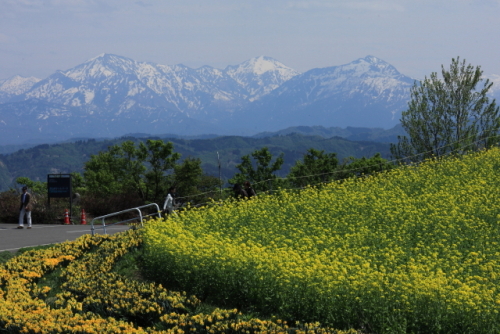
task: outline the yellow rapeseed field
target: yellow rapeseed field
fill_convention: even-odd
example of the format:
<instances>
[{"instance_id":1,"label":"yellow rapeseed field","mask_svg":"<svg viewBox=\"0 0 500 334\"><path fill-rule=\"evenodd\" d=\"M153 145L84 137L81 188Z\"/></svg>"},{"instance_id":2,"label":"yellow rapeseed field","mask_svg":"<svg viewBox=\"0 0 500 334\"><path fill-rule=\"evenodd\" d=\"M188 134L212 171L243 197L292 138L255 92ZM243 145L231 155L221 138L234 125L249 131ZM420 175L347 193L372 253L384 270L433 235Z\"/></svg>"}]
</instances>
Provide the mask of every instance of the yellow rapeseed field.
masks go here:
<instances>
[{"instance_id":1,"label":"yellow rapeseed field","mask_svg":"<svg viewBox=\"0 0 500 334\"><path fill-rule=\"evenodd\" d=\"M205 313L200 311L194 312L201 302L194 296L188 296L183 292L170 291L158 284L141 282L123 277L111 271L119 258L142 243L141 230L132 230L110 236L82 236L78 240L55 245L47 249L29 251L13 258L4 265L0 265L0 333L37 333L44 334L67 333L127 333L146 334L219 333L259 333L288 334L291 330L296 334L361 334L355 330L341 331L319 326L315 323L294 323L293 327L281 320L242 319L241 313L234 309L228 310L218 309ZM53 286L52 280L45 280L46 276L57 274L61 286Z\"/></svg>"},{"instance_id":2,"label":"yellow rapeseed field","mask_svg":"<svg viewBox=\"0 0 500 334\"><path fill-rule=\"evenodd\" d=\"M500 333L500 296L498 291L500 271L500 150L495 149L440 161L428 161L418 166L407 166L378 175L332 183L317 189L311 188L300 191L282 191L272 196L262 194L253 199L189 210L179 216L148 222L144 238L148 263L166 283L177 285L201 298L231 304L251 304L258 310L293 320L316 321L338 328L356 328L367 332L386 333Z\"/></svg>"}]
</instances>

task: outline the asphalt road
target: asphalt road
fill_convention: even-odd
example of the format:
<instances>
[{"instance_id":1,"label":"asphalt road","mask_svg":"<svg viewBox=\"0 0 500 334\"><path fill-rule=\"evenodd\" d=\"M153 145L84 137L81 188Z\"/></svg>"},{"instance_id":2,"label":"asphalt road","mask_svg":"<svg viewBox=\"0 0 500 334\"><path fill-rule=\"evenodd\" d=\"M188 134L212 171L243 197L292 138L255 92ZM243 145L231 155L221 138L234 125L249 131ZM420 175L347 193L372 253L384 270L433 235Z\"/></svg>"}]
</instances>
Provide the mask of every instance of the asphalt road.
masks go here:
<instances>
[{"instance_id":1,"label":"asphalt road","mask_svg":"<svg viewBox=\"0 0 500 334\"><path fill-rule=\"evenodd\" d=\"M18 224L0 224L0 252L5 251L15 252L21 248L45 245L75 240L84 234L91 234L91 225L58 225L42 224L38 225L34 224L31 229L17 229ZM124 225L115 225L106 227L107 234L112 234L130 229L130 226ZM96 226L95 234L105 234L100 225Z\"/></svg>"}]
</instances>

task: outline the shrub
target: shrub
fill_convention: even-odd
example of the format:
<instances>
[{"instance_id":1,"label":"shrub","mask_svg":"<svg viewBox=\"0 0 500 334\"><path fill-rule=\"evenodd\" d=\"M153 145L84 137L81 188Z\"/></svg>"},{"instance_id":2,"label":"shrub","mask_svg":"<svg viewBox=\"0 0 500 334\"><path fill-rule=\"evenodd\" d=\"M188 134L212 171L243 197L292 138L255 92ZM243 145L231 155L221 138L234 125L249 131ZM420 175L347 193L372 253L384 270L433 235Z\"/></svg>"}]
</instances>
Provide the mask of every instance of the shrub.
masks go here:
<instances>
[{"instance_id":1,"label":"shrub","mask_svg":"<svg viewBox=\"0 0 500 334\"><path fill-rule=\"evenodd\" d=\"M127 209L143 205L144 203L139 197L134 194L126 193L114 195L110 195L105 197L95 196L91 193L87 193L81 197L81 208L84 208L87 213L91 216L95 217L121 211Z\"/></svg>"}]
</instances>

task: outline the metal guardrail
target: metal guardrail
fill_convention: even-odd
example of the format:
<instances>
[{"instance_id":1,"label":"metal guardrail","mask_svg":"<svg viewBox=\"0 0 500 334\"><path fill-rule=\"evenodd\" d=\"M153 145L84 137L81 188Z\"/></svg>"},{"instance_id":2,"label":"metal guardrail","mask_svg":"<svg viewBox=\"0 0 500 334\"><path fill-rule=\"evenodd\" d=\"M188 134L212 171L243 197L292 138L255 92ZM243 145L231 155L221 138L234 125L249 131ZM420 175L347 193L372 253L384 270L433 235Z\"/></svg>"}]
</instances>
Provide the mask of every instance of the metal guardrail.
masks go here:
<instances>
[{"instance_id":1,"label":"metal guardrail","mask_svg":"<svg viewBox=\"0 0 500 334\"><path fill-rule=\"evenodd\" d=\"M157 203L153 203L117 212L94 218L91 222L91 228L92 236L94 236L94 230L100 228L104 229L104 233L107 234L106 227L130 221L140 220L141 226L143 226L143 218L146 217L156 215L161 219L161 212ZM106 225L105 219L111 217L115 216L132 211L137 211L139 216L133 218L121 221ZM141 209L152 206L156 206L157 212L143 216ZM97 221L101 219L102 225L97 227L94 226L94 221Z\"/></svg>"}]
</instances>

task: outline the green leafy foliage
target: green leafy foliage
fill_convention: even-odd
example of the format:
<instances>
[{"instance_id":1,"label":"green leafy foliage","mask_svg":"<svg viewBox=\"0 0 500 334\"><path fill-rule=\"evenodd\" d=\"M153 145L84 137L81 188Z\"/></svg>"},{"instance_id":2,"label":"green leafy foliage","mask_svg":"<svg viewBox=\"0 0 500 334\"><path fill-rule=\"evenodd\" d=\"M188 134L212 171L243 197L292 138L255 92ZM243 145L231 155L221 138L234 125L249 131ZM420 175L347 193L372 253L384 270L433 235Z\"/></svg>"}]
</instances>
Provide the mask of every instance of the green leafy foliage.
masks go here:
<instances>
[{"instance_id":1,"label":"green leafy foliage","mask_svg":"<svg viewBox=\"0 0 500 334\"><path fill-rule=\"evenodd\" d=\"M173 143L158 140L148 139L145 143L140 141L138 145L128 139L120 145L113 145L106 151L91 156L90 160L85 163L85 170L84 174L86 198L83 203L95 213L103 214L122 210L128 208L141 205L148 202L157 202L161 201L172 178L170 174L176 162L180 157L180 153L174 152Z\"/></svg>"},{"instance_id":2,"label":"green leafy foliage","mask_svg":"<svg viewBox=\"0 0 500 334\"><path fill-rule=\"evenodd\" d=\"M206 139L196 139L162 138L166 141L172 142L176 151L183 157L199 158L202 162L203 171L208 175L219 177L219 160L221 177L224 183L238 171L235 166L241 162L241 156L251 154L256 148L267 147L274 156L284 153L284 163L281 168L276 174L282 177L286 176L290 169L311 147L328 152L336 152L338 160L351 156L359 158L380 152L384 158L390 155L389 144L373 142L356 142L337 137L306 136L302 134L293 133L279 136L260 138L229 136ZM158 140L160 137L142 138L124 137L111 140L80 140L75 142L56 144L45 144L11 153L0 155L0 191L15 186L15 178L22 176L27 177L32 180L46 182L47 174L62 173L76 173L83 174L85 165L92 155L96 155L107 150L112 146L121 144L126 141L132 141L137 148L138 142L143 142L149 139Z\"/></svg>"},{"instance_id":3,"label":"green leafy foliage","mask_svg":"<svg viewBox=\"0 0 500 334\"><path fill-rule=\"evenodd\" d=\"M409 137L403 136L398 136L399 143L391 146L391 153L399 159L403 158L409 161L420 161L432 157L439 158L451 152L460 154L467 151L488 147L498 142L498 133L500 129L499 109L494 99L491 103L487 95L493 84L486 79L483 86L479 88L479 84L483 81L480 66L474 67L458 58L452 60L449 71L442 66L442 78L438 78L437 73L433 72L430 77L419 83L416 82L411 91L411 100L408 105L408 109L402 113L401 122Z\"/></svg>"},{"instance_id":4,"label":"green leafy foliage","mask_svg":"<svg viewBox=\"0 0 500 334\"><path fill-rule=\"evenodd\" d=\"M271 163L273 156L267 147L263 147L262 149L254 151L251 155L254 160L253 164L250 158L250 155L246 155L241 158L242 162L236 166L240 172L235 174L233 178L229 180L229 183L234 184L243 184L246 180L252 183L257 191L268 191L276 188L281 185L275 173L280 170L284 162L284 153L281 154Z\"/></svg>"},{"instance_id":5,"label":"green leafy foliage","mask_svg":"<svg viewBox=\"0 0 500 334\"><path fill-rule=\"evenodd\" d=\"M165 142L162 140L154 140L148 139L145 144L142 141L139 145L138 154L139 158L143 158L147 165L144 176L147 190L148 191L146 200L156 202L162 199L168 188L168 173L173 169L176 164L176 161L180 159L181 155L174 151L174 145L170 142Z\"/></svg>"},{"instance_id":6,"label":"green leafy foliage","mask_svg":"<svg viewBox=\"0 0 500 334\"><path fill-rule=\"evenodd\" d=\"M220 180L216 177L205 174L201 166L201 160L198 158L187 157L181 164L174 166L174 180L181 202L189 202L195 205L208 202L211 199L220 199L220 194L219 190L222 185Z\"/></svg>"},{"instance_id":7,"label":"green leafy foliage","mask_svg":"<svg viewBox=\"0 0 500 334\"><path fill-rule=\"evenodd\" d=\"M47 183L45 182L38 181L34 181L30 179L27 177L19 177L17 178L16 179L16 183L22 186L27 186L33 193L40 194L45 193L47 190Z\"/></svg>"},{"instance_id":8,"label":"green leafy foliage","mask_svg":"<svg viewBox=\"0 0 500 334\"><path fill-rule=\"evenodd\" d=\"M303 187L309 185L315 185L324 182L328 182L335 178L335 173L338 163L335 153L325 153L324 151L320 151L313 148L310 148L304 156L302 161L297 161L295 165L291 169L289 176L289 180L292 185L296 187Z\"/></svg>"},{"instance_id":9,"label":"green leafy foliage","mask_svg":"<svg viewBox=\"0 0 500 334\"><path fill-rule=\"evenodd\" d=\"M175 182L177 189L181 194L185 194L190 193L194 194L198 193L197 186L201 180L201 176L203 173L201 166L201 159L189 158L184 160L181 164L174 166Z\"/></svg>"},{"instance_id":10,"label":"green leafy foliage","mask_svg":"<svg viewBox=\"0 0 500 334\"><path fill-rule=\"evenodd\" d=\"M140 194L143 187L139 176L144 172L145 168L139 161L135 160L136 155L136 151L128 151L131 142L124 142L121 146L117 145L111 146L106 152L100 152L96 155L92 155L89 161L86 162L84 176L87 189L96 195L107 196L120 193L126 191L133 191Z\"/></svg>"},{"instance_id":11,"label":"green leafy foliage","mask_svg":"<svg viewBox=\"0 0 500 334\"><path fill-rule=\"evenodd\" d=\"M149 139L145 142L140 142L137 148L132 141L126 141L119 145L113 145L105 152L100 152L96 155L92 155L90 159L85 165L84 177L87 191L97 195L106 196L128 193L138 196L143 201L158 201L166 191L168 180L168 172L173 169L176 161L180 158L180 154L173 151L173 143Z\"/></svg>"},{"instance_id":12,"label":"green leafy foliage","mask_svg":"<svg viewBox=\"0 0 500 334\"><path fill-rule=\"evenodd\" d=\"M387 171L394 168L396 166L394 164L382 158L380 154L378 153L369 159L364 157L359 159L352 157L345 159L343 163L338 167L338 171L336 173L336 179L345 179L351 177L359 176L368 175L379 172Z\"/></svg>"}]
</instances>

